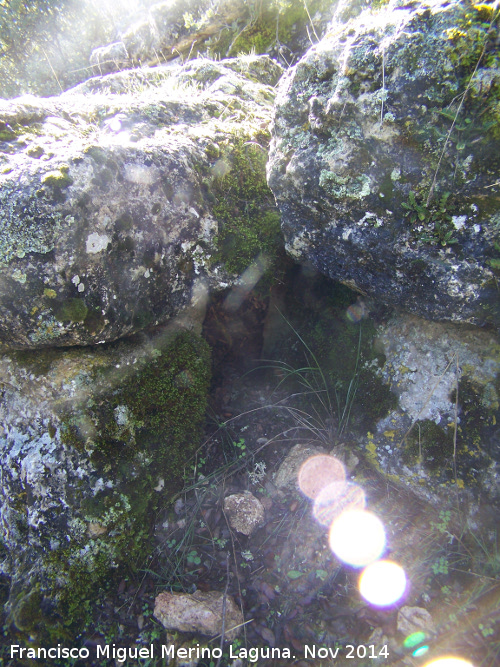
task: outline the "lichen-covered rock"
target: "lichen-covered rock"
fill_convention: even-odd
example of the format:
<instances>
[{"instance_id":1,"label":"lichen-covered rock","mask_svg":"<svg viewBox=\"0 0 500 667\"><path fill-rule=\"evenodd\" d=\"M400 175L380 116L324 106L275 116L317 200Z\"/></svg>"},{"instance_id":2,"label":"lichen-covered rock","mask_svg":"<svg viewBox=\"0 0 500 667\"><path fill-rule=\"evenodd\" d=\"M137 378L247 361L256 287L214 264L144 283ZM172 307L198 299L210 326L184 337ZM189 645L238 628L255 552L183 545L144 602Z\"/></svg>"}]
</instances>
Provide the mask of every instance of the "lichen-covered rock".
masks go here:
<instances>
[{"instance_id":1,"label":"lichen-covered rock","mask_svg":"<svg viewBox=\"0 0 500 667\"><path fill-rule=\"evenodd\" d=\"M267 58L250 57L219 63L195 60L183 66L136 70L95 78L56 98L26 98L0 103L0 116L4 129L0 135L0 343L15 348L103 343L165 321L187 306L194 290L203 283L208 290L226 288L235 278L226 271L244 271L262 249L271 254L279 236L279 217L265 179L269 117L280 67Z\"/></svg>"},{"instance_id":2,"label":"lichen-covered rock","mask_svg":"<svg viewBox=\"0 0 500 667\"><path fill-rule=\"evenodd\" d=\"M382 380L398 398L398 407L379 422L374 433L369 433L364 444L368 456L377 467L402 479L425 497L448 496L450 485L458 483L460 488L479 489L493 500L498 500L498 466L500 462L499 433L497 425L500 421L500 341L492 333L466 325L428 321L414 315L397 314L379 328L379 337L376 344L385 357L385 363L379 372Z\"/></svg>"},{"instance_id":3,"label":"lichen-covered rock","mask_svg":"<svg viewBox=\"0 0 500 667\"><path fill-rule=\"evenodd\" d=\"M156 500L177 488L184 466L198 443L210 378L210 357L207 344L192 332L177 332L170 326L149 337L97 347L14 352L0 358L3 400L0 409L0 451L2 474L0 501L2 553L1 573L10 579L10 594L7 608L10 620L23 635L42 642L82 628L96 591L113 569L139 562L150 551L148 531L152 509Z\"/></svg>"},{"instance_id":4,"label":"lichen-covered rock","mask_svg":"<svg viewBox=\"0 0 500 667\"><path fill-rule=\"evenodd\" d=\"M154 615L167 630L176 630L182 632L195 632L210 636L221 634L224 626L224 637L231 641L240 634L243 621L243 615L231 596L224 596L223 592L211 591L205 592L197 590L194 594L162 592L158 595L155 601Z\"/></svg>"},{"instance_id":5,"label":"lichen-covered rock","mask_svg":"<svg viewBox=\"0 0 500 667\"><path fill-rule=\"evenodd\" d=\"M224 512L228 519L230 526L240 533L249 536L264 523L264 507L258 498L248 491L241 493L233 494L224 498Z\"/></svg>"},{"instance_id":6,"label":"lichen-covered rock","mask_svg":"<svg viewBox=\"0 0 500 667\"><path fill-rule=\"evenodd\" d=\"M487 8L466 10L462 3L418 2L402 3L395 0L377 9L368 9L346 23L334 22L329 33L283 76L278 89L267 178L281 211L287 250L294 259L315 267L319 271L381 301L429 318L481 324L500 324L500 313L496 273L500 266L498 235L500 208L498 204L500 119L498 112L498 62L494 40L495 30L487 31L488 23L497 19ZM480 44L490 55L479 62Z\"/></svg>"}]
</instances>

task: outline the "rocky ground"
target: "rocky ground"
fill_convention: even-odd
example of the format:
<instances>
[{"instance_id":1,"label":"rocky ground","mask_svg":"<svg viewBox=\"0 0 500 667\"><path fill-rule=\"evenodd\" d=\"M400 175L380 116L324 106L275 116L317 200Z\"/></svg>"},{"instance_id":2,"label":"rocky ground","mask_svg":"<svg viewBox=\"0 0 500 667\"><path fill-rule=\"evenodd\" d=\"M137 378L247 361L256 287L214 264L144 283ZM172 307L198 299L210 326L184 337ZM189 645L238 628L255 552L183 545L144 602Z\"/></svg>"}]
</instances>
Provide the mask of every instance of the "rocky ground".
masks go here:
<instances>
[{"instance_id":1,"label":"rocky ground","mask_svg":"<svg viewBox=\"0 0 500 667\"><path fill-rule=\"evenodd\" d=\"M119 572L94 599L94 624L83 631L79 642L95 656L98 646L137 647L154 645L158 656L161 645L219 647L221 638L165 628L155 615L155 598L166 592L202 595L217 590L228 614L230 600L234 601L235 618L245 619L241 628L225 627L225 650L220 664L245 664L230 656L251 648L281 648L281 658L264 662L270 665L361 665L384 664L417 666L433 656L451 653L474 660L474 666L494 667L500 648L498 575L500 571L494 511L478 502L473 508L457 495L446 510L425 503L395 477L384 476L365 461L365 439L348 422L339 438L338 414L327 414L285 378L282 366L256 360L263 315L261 300L251 298L233 323L240 321L240 329L233 327L230 346L221 308L212 308L205 324L205 334L214 348L218 365L206 426L206 438L186 474L184 490L165 506L160 500L151 528L155 545L149 560L137 564L136 572ZM316 452L330 452L343 461L350 479L364 489L368 508L382 519L388 536L384 556L403 565L409 581L405 597L387 611L373 608L364 601L358 590L359 571L340 564L329 549L327 530L313 518L311 501L298 492L296 480L299 461ZM228 497L239 498L241 494L259 507L252 524L248 503L240 517ZM335 660L305 652L305 647L341 649ZM166 664L160 660L118 662L112 658L94 663L104 665ZM169 664L215 665L218 660L176 659ZM366 658L355 656L355 663L348 658L349 646L366 647ZM414 632L423 632L417 647L403 644ZM426 658L412 657L412 652L428 644ZM2 665L19 664L5 657Z\"/></svg>"}]
</instances>

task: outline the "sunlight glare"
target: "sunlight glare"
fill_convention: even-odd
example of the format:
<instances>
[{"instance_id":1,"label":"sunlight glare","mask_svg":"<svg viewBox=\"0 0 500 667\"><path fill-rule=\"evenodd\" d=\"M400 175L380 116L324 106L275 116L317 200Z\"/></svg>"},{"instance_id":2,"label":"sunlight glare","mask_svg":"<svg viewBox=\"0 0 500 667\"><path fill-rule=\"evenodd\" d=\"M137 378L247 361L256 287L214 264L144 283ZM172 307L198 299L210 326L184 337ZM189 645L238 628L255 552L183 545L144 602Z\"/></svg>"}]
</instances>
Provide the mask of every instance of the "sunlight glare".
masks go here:
<instances>
[{"instance_id":1,"label":"sunlight glare","mask_svg":"<svg viewBox=\"0 0 500 667\"><path fill-rule=\"evenodd\" d=\"M314 502L313 512L314 516L319 523L324 526L329 527L337 517L345 511L357 509L364 509L366 502L365 494L362 488L355 484L350 482L341 481L329 484L320 491Z\"/></svg>"},{"instance_id":2,"label":"sunlight glare","mask_svg":"<svg viewBox=\"0 0 500 667\"><path fill-rule=\"evenodd\" d=\"M384 526L379 518L373 513L362 510L349 510L342 513L332 524L329 534L329 543L332 550L338 559L354 567L362 567L371 564L380 557L385 547L386 542Z\"/></svg>"},{"instance_id":3,"label":"sunlight glare","mask_svg":"<svg viewBox=\"0 0 500 667\"><path fill-rule=\"evenodd\" d=\"M359 323L362 319L366 318L366 308L363 302L358 302L353 304L347 308L346 315L347 319L352 323Z\"/></svg>"},{"instance_id":4,"label":"sunlight glare","mask_svg":"<svg viewBox=\"0 0 500 667\"><path fill-rule=\"evenodd\" d=\"M433 660L425 665L425 667L473 667L472 663L461 658L451 657L444 657Z\"/></svg>"},{"instance_id":5,"label":"sunlight glare","mask_svg":"<svg viewBox=\"0 0 500 667\"><path fill-rule=\"evenodd\" d=\"M253 261L240 277L238 282L224 301L224 306L227 310L234 311L240 307L251 291L259 281L269 267L270 263L269 259L266 254L261 252Z\"/></svg>"},{"instance_id":6,"label":"sunlight glare","mask_svg":"<svg viewBox=\"0 0 500 667\"><path fill-rule=\"evenodd\" d=\"M374 563L365 568L360 577L359 584L359 589L362 596L371 604L375 606L384 607L390 606L402 597L406 589L406 576L402 567L394 562L385 560L381 560Z\"/></svg>"},{"instance_id":7,"label":"sunlight glare","mask_svg":"<svg viewBox=\"0 0 500 667\"><path fill-rule=\"evenodd\" d=\"M334 482L345 483L345 470L343 465L340 460L332 456L320 454L308 458L301 466L298 477L298 484L302 493L311 500L315 500L319 493L328 485Z\"/></svg>"}]
</instances>

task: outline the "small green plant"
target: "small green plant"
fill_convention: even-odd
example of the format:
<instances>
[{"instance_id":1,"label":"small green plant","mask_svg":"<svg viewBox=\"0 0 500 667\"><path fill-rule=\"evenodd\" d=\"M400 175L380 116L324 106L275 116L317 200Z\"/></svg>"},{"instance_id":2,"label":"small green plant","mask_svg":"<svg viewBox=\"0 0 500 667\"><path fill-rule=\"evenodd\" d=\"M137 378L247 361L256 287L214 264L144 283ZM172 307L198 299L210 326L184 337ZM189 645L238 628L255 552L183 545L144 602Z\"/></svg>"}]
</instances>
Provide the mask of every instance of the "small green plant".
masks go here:
<instances>
[{"instance_id":1,"label":"small green plant","mask_svg":"<svg viewBox=\"0 0 500 667\"><path fill-rule=\"evenodd\" d=\"M289 570L287 573L287 577L292 580L294 580L302 577L306 573L301 572L297 570Z\"/></svg>"},{"instance_id":2,"label":"small green plant","mask_svg":"<svg viewBox=\"0 0 500 667\"><path fill-rule=\"evenodd\" d=\"M486 638L494 634L494 629L488 624L479 623L478 627L483 637Z\"/></svg>"},{"instance_id":3,"label":"small green plant","mask_svg":"<svg viewBox=\"0 0 500 667\"><path fill-rule=\"evenodd\" d=\"M242 640L239 638L235 638L232 643L232 649L235 654L237 653L242 646Z\"/></svg>"},{"instance_id":4,"label":"small green plant","mask_svg":"<svg viewBox=\"0 0 500 667\"><path fill-rule=\"evenodd\" d=\"M456 27L447 30L447 36L450 43L449 56L453 63L459 67L464 74L466 88L470 101L481 103L481 123L483 138L487 138L488 134L497 140L500 136L500 85L497 78L493 77L491 86L474 85L474 80L479 68L487 74L494 74L500 66L500 55L496 41L497 37L500 17L500 11L498 4L472 3L466 10L463 17Z\"/></svg>"},{"instance_id":5,"label":"small green plant","mask_svg":"<svg viewBox=\"0 0 500 667\"><path fill-rule=\"evenodd\" d=\"M439 523L430 521L430 524L433 529L438 531L439 533L444 534L450 535L449 528L451 517L451 511L447 510L441 510L439 513Z\"/></svg>"},{"instance_id":6,"label":"small green plant","mask_svg":"<svg viewBox=\"0 0 500 667\"><path fill-rule=\"evenodd\" d=\"M186 560L188 564L193 565L200 565L201 563L201 559L198 553L195 549L192 549L187 555Z\"/></svg>"},{"instance_id":7,"label":"small green plant","mask_svg":"<svg viewBox=\"0 0 500 667\"><path fill-rule=\"evenodd\" d=\"M245 439L241 437L238 441L234 441L233 444L236 449L238 452L238 458L244 458L246 454L246 448Z\"/></svg>"},{"instance_id":8,"label":"small green plant","mask_svg":"<svg viewBox=\"0 0 500 667\"><path fill-rule=\"evenodd\" d=\"M438 244L442 246L452 245L459 242L454 236L455 229L449 210L449 206L448 201L450 196L450 192L446 192L438 199L428 204L419 202L415 193L410 191L407 202L402 202L402 207L407 211L405 215L414 227L418 240L423 243Z\"/></svg>"},{"instance_id":9,"label":"small green plant","mask_svg":"<svg viewBox=\"0 0 500 667\"><path fill-rule=\"evenodd\" d=\"M194 19L193 14L189 12L185 12L183 15L184 27L188 30L189 30L197 25Z\"/></svg>"},{"instance_id":10,"label":"small green plant","mask_svg":"<svg viewBox=\"0 0 500 667\"><path fill-rule=\"evenodd\" d=\"M446 575L449 571L447 557L440 557L432 564L431 569L435 575L441 574Z\"/></svg>"}]
</instances>

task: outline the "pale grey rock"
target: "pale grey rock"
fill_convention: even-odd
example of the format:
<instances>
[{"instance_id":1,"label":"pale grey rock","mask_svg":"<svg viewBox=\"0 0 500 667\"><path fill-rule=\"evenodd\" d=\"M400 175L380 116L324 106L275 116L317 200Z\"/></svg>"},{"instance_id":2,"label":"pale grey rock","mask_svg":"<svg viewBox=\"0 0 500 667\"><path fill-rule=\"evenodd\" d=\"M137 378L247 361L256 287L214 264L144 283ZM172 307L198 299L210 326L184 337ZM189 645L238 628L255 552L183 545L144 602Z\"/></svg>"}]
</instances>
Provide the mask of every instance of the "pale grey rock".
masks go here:
<instances>
[{"instance_id":1,"label":"pale grey rock","mask_svg":"<svg viewBox=\"0 0 500 667\"><path fill-rule=\"evenodd\" d=\"M300 469L303 463L312 456L325 453L326 452L322 449L312 445L299 443L293 446L290 450L279 468L273 481L277 488L285 492L293 490L298 491L298 478Z\"/></svg>"},{"instance_id":2,"label":"pale grey rock","mask_svg":"<svg viewBox=\"0 0 500 667\"><path fill-rule=\"evenodd\" d=\"M231 596L224 596L223 592L211 591L205 592L197 590L194 594L162 592L155 599L154 615L167 630L176 630L182 632L194 632L209 636L221 634L224 620L225 636L230 641L236 638L241 632L241 627L237 627L243 623L243 615Z\"/></svg>"},{"instance_id":3,"label":"pale grey rock","mask_svg":"<svg viewBox=\"0 0 500 667\"><path fill-rule=\"evenodd\" d=\"M387 360L381 371L382 378L398 396L400 408L413 420L428 419L440 424L454 420L454 402L452 395L456 385L457 361L460 379L467 379L481 388L480 401L487 407L497 408L499 400L495 381L500 370L500 359L498 353L499 339L493 333L465 325L454 325L438 322L432 322L416 316L400 313L392 317L387 324L379 329L378 343ZM453 362L454 354L458 359Z\"/></svg>"},{"instance_id":4,"label":"pale grey rock","mask_svg":"<svg viewBox=\"0 0 500 667\"><path fill-rule=\"evenodd\" d=\"M379 336L376 345L386 359L378 374L398 397L398 407L378 422L374 433L369 433L364 445L374 463L386 472L396 475L417 493L428 500L446 502L450 501L450 485L455 485L469 493L482 493L492 501L498 501L498 475L500 459L500 402L498 380L500 371L499 338L491 332L467 325L428 321L413 315L398 313L378 328ZM456 394L458 382L458 403Z\"/></svg>"},{"instance_id":5,"label":"pale grey rock","mask_svg":"<svg viewBox=\"0 0 500 667\"><path fill-rule=\"evenodd\" d=\"M228 519L230 526L237 531L247 536L249 536L264 524L264 507L258 498L248 491L244 491L243 493L233 494L224 498L224 512Z\"/></svg>"},{"instance_id":6,"label":"pale grey rock","mask_svg":"<svg viewBox=\"0 0 500 667\"><path fill-rule=\"evenodd\" d=\"M434 628L434 623L431 615L425 608L419 607L405 606L398 610L397 621L397 630L400 632L406 637L418 631L424 631L431 632Z\"/></svg>"}]
</instances>

